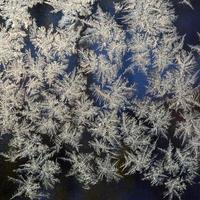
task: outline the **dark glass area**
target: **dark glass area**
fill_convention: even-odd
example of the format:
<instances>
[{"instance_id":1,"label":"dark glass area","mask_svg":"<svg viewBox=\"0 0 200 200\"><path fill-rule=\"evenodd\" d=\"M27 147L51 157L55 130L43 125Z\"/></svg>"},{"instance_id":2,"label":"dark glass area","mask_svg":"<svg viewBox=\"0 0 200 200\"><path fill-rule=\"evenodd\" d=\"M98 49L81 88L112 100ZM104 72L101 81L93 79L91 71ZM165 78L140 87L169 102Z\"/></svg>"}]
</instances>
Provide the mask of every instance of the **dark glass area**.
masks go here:
<instances>
[{"instance_id":1,"label":"dark glass area","mask_svg":"<svg viewBox=\"0 0 200 200\"><path fill-rule=\"evenodd\" d=\"M198 0L191 0L191 3L193 7L193 9L188 6L181 4L176 0L172 0L172 2L175 7L175 12L177 16L177 18L175 22L175 26L177 27L177 30L180 35L186 35L185 38L185 45L193 45L199 44L199 40L197 34L199 31L200 33L200 1ZM186 50L188 48L185 46Z\"/></svg>"},{"instance_id":2,"label":"dark glass area","mask_svg":"<svg viewBox=\"0 0 200 200\"><path fill-rule=\"evenodd\" d=\"M30 15L31 13L32 18L35 18L36 22L39 27L43 26L47 28L52 24L53 26L57 26L58 24L58 22L61 18L63 14L61 13L63 12L52 12L54 11L53 7L49 5L44 3L45 4L36 4L33 8L29 9Z\"/></svg>"}]
</instances>

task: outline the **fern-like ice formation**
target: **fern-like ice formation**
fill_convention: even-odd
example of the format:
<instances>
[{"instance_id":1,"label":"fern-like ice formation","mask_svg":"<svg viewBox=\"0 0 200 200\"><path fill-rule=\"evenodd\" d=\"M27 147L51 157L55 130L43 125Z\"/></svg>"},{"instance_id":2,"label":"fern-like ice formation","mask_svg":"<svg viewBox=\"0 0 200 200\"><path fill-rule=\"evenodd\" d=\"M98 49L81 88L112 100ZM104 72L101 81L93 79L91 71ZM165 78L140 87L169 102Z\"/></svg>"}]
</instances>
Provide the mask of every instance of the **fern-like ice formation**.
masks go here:
<instances>
[{"instance_id":1,"label":"fern-like ice formation","mask_svg":"<svg viewBox=\"0 0 200 200\"><path fill-rule=\"evenodd\" d=\"M0 62L1 66L0 77L0 128L2 139L6 135L10 135L8 150L1 153L7 161L20 163L16 170L17 178L9 178L19 186L12 198L20 196L33 200L48 195L48 191L55 186L64 167L60 165L60 160L71 166L67 176L75 176L84 188L88 189L100 181L117 181L128 175L141 174L144 180L149 180L152 186L161 186L165 188L165 196L170 198L180 197L190 183L192 184L199 171L200 135L200 108L195 69L196 65L193 53L183 50L184 37L178 36L174 24L175 16L172 5L166 0L126 0L114 3L114 11L110 13L102 9L99 0L0 0L0 14L2 21L0 33ZM39 27L29 11L37 4L47 4L51 6L54 13L61 12L63 14L58 26ZM139 72L147 79L143 98L139 97L140 89L133 79ZM199 46L194 46L191 50L199 52ZM189 1L179 1L190 5Z\"/></svg>"}]
</instances>

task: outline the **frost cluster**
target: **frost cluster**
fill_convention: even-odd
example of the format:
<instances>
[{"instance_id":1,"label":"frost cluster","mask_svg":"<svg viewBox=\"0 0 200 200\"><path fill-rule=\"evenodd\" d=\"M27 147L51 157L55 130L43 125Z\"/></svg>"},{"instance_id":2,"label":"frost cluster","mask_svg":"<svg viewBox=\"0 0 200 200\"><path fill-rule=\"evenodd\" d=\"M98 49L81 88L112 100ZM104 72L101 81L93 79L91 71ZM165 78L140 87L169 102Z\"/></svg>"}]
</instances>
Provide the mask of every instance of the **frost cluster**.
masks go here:
<instances>
[{"instance_id":1,"label":"frost cluster","mask_svg":"<svg viewBox=\"0 0 200 200\"><path fill-rule=\"evenodd\" d=\"M200 152L200 92L197 82L196 63L192 51L199 53L200 47L196 46L192 47L190 52L183 49L184 37L179 36L174 25L175 16L173 8L168 0L126 0L114 3L114 12L109 12L101 8L101 0L0 0L0 14L1 18L0 35L0 133L3 138L9 134L10 138L7 151L0 153L8 161L18 163L18 167L15 171L17 177L9 178L19 186L12 198L20 196L33 200L48 195L48 191L54 187L59 180L59 175L65 171L63 162L71 167L65 176L75 176L84 188L88 189L93 187L98 181L118 181L128 175L140 174L143 179L149 181L152 186L160 186L166 189L164 195L170 199L176 197L180 199L182 194L198 175ZM62 12L62 17L59 22L58 26L38 26L29 11L38 4L51 5L53 13ZM140 97L141 89L134 77L141 73L146 80L142 97ZM189 1L180 1L186 3L191 5Z\"/></svg>"}]
</instances>

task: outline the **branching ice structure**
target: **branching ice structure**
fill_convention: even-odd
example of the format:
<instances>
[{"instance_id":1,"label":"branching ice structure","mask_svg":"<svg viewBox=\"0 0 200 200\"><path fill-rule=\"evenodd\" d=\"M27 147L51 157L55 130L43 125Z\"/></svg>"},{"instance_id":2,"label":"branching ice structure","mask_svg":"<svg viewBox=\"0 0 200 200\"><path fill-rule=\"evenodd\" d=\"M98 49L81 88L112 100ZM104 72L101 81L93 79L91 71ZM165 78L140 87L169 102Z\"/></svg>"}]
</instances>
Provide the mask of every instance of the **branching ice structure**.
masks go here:
<instances>
[{"instance_id":1,"label":"branching ice structure","mask_svg":"<svg viewBox=\"0 0 200 200\"><path fill-rule=\"evenodd\" d=\"M165 187L166 191L164 195L170 199L176 197L180 199L188 184L192 184L199 170L200 136L200 118L199 89L196 85L196 62L192 53L183 50L184 37L178 36L174 25L175 15L171 4L166 0L125 0L120 3L115 3L114 14L103 11L98 0L0 0L0 15L2 19L0 36L0 129L2 137L7 134L11 136L8 146L8 150L2 153L5 159L11 162L18 162L19 166L16 170L17 178L11 178L19 187L13 197L23 196L28 199L39 199L46 194L59 180L59 174L62 170L58 156L60 152L64 152L61 159L71 166L67 176L74 175L84 188L89 189L99 181L118 181L125 176L140 173L144 180L149 180L152 185ZM39 27L30 14L30 10L37 4L47 4L53 7L53 12L62 12L63 16L59 22L59 26ZM137 97L138 87L132 78L138 71L143 73L147 80L146 91L142 99ZM191 49L199 53L200 47L196 46ZM191 5L189 1L179 1L187 4ZM32 45L34 49L28 48L28 43ZM72 67L71 58L75 59Z\"/></svg>"}]
</instances>

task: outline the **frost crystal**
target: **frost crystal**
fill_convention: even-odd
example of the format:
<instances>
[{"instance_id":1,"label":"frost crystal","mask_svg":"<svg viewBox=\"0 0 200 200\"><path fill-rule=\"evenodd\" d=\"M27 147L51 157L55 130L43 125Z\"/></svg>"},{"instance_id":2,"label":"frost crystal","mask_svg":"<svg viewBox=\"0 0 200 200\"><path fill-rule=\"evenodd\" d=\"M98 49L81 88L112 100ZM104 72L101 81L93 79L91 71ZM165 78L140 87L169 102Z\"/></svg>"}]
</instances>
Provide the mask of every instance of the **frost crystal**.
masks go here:
<instances>
[{"instance_id":1,"label":"frost crystal","mask_svg":"<svg viewBox=\"0 0 200 200\"><path fill-rule=\"evenodd\" d=\"M99 0L0 0L0 15L2 22L0 29L0 132L1 136L9 135L10 139L6 151L0 153L6 161L17 163L18 167L14 170L15 178L9 178L19 186L12 198L20 196L33 200L44 196L48 197L48 193L59 181L60 174L66 172L66 176L75 176L85 189L89 189L100 181L118 181L128 175L141 174L144 180L148 180L152 186L163 186L166 190L164 195L170 199L176 197L180 199L189 184L192 184L199 171L200 123L200 114L199 89L197 81L196 63L193 51L200 53L200 46L191 46L191 53L183 50L184 37L179 37L174 26L175 15L172 5L166 0L124 0L114 4L112 12L106 11ZM56 26L52 24L48 27L39 26L29 12L35 6L41 4L51 6L54 14L62 13L62 17ZM138 73L145 77L144 89L142 96L137 80ZM179 1L188 5L192 7L190 1ZM67 173L65 166L71 166Z\"/></svg>"}]
</instances>

